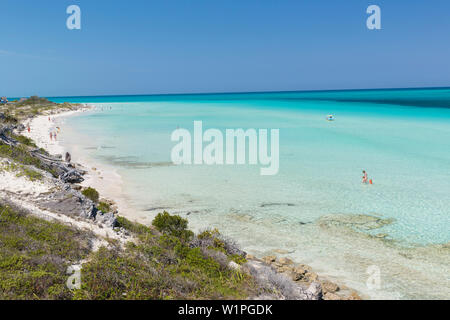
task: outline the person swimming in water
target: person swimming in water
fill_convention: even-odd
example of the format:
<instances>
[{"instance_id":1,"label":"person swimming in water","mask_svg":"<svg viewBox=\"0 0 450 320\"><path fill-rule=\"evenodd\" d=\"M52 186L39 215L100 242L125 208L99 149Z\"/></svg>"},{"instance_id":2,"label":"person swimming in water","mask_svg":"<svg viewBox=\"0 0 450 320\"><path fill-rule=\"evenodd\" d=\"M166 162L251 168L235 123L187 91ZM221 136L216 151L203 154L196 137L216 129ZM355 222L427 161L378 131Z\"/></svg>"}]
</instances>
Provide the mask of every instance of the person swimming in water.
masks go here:
<instances>
[{"instance_id":1,"label":"person swimming in water","mask_svg":"<svg viewBox=\"0 0 450 320\"><path fill-rule=\"evenodd\" d=\"M366 171L364 170L361 172L363 173L362 182L363 183L367 184L368 182L368 176Z\"/></svg>"}]
</instances>

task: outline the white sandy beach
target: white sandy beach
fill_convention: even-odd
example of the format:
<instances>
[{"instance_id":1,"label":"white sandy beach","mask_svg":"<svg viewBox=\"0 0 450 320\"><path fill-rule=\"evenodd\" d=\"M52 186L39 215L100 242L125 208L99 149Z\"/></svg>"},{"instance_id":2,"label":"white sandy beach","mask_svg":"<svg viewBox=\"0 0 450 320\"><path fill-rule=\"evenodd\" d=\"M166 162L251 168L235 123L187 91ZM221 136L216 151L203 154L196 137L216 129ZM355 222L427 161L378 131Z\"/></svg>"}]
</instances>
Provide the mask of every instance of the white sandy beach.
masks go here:
<instances>
[{"instance_id":1,"label":"white sandy beach","mask_svg":"<svg viewBox=\"0 0 450 320\"><path fill-rule=\"evenodd\" d=\"M58 187L46 178L38 181L31 181L26 177L22 176L18 176L16 172L11 172L7 170L1 170L2 165L6 164L8 161L0 161L0 181L2 182L0 186L0 197L1 197L27 210L34 215L40 218L50 221L55 220L67 225L75 226L80 229L85 230L90 230L97 236L92 244L94 252L101 246L108 246L106 239L115 239L120 241L123 245L132 238L121 233L113 232L112 229L101 227L100 225L78 218L51 212L41 208L35 204L34 200L38 200L42 196L55 191Z\"/></svg>"},{"instance_id":2,"label":"white sandy beach","mask_svg":"<svg viewBox=\"0 0 450 320\"><path fill-rule=\"evenodd\" d=\"M53 192L57 186L46 178L41 181L31 181L27 178L19 175L15 172L11 172L7 170L2 170L3 165L8 165L9 161L5 160L0 162L0 179L2 182L0 186L0 195L9 201L27 210L34 215L45 220L55 220L68 225L72 225L79 228L92 231L97 237L93 246L94 251L100 246L109 244L104 239L114 239L118 240L123 244L131 238L119 233L113 232L111 230L81 219L55 213L45 210L34 204L32 200L37 200L43 195ZM55 127L60 126L61 118L73 115L79 112L86 111L86 109L82 109L77 111L69 111L54 115L50 115L40 116L26 122L31 128L29 133L26 129L22 134L34 140L37 146L46 150L53 155L63 154L65 149L58 141L50 141L49 133L55 131ZM90 185L107 190L107 184L100 184L101 179L99 175L92 174L90 170L83 184ZM115 180L114 186L120 186L120 177L117 177L112 174L103 175Z\"/></svg>"},{"instance_id":3,"label":"white sandy beach","mask_svg":"<svg viewBox=\"0 0 450 320\"><path fill-rule=\"evenodd\" d=\"M414 285L414 291L423 296L438 296L432 288L437 286L441 287L439 295L447 296L448 286L442 286L441 274L445 274L445 262L440 254L446 249L437 245L420 248L399 248L389 241L354 232L346 229L334 227L340 220L333 219L329 220L322 219L315 223L310 223L303 227L302 233L311 232L312 237L294 238L287 244L285 234L277 238L274 220L269 217L263 219L245 221L246 216L233 215L232 219L242 219L237 222L246 227L246 232L252 235L252 241L241 245L250 253L260 257L267 255L287 255L295 261L301 261L309 265L324 278L357 290L365 297L376 299L397 299L403 296L395 290L369 290L365 282L367 265L383 266L383 285L390 286L397 285L402 286L402 292L412 292L405 287ZM101 196L114 201L117 205L119 214L133 220L149 225L149 218L133 208L124 196L122 179L115 169L87 157L86 143L77 144L72 141L64 141L64 132L71 136L64 124L68 117L79 115L81 111L73 111L49 116L40 116L30 121L31 131L22 133L34 140L36 144L54 154L63 154L68 150L72 156L72 162L77 164L88 172L82 185L96 188ZM213 225L229 234L233 230L229 228L236 220L218 219L223 224ZM49 132L60 126L62 135L55 141L50 141ZM260 250L254 243L260 244L265 242L268 232L275 230L271 235L273 242ZM311 248L322 248L324 242L333 250L317 252L307 255ZM234 239L239 237L239 233L229 236ZM346 254L340 254L340 249L344 249ZM354 261L353 266L346 261ZM196 218L190 216L190 222ZM287 245L282 247L283 240ZM358 271L360 276L355 276Z\"/></svg>"},{"instance_id":4,"label":"white sandy beach","mask_svg":"<svg viewBox=\"0 0 450 320\"><path fill-rule=\"evenodd\" d=\"M92 251L96 251L103 246L108 247L111 240L115 240L123 246L130 241L137 241L134 237L124 230L119 230L104 226L99 222L78 217L50 211L40 205L39 201L51 194L57 192L63 187L63 183L58 181L45 172L42 179L32 181L26 177L20 176L15 171L1 170L3 165L7 166L10 162L5 159L0 162L0 197L38 217L50 221L58 221L66 225L74 226L80 229L91 231L95 236L91 240ZM21 134L32 139L38 147L46 150L54 156L63 155L69 151L72 155L72 162L75 166L87 171L85 178L81 185L87 187L95 187L103 198L114 201L121 216L143 223L148 223L148 219L138 215L128 205L122 195L122 180L119 174L113 169L83 158L83 151L76 146L65 144L63 139L50 139L50 132L62 132L64 128L64 119L71 116L77 115L87 109L82 109L77 111L70 111L52 115L45 115L37 117L25 122L25 126L30 126L30 132L24 130ZM359 298L357 294L348 288L343 291L346 296ZM316 293L317 284L311 285L307 292L312 290ZM254 258L248 258L259 266L262 262ZM80 261L76 266L81 267L87 260ZM287 282L291 278L285 276ZM290 264L288 259L286 263Z\"/></svg>"},{"instance_id":5,"label":"white sandy beach","mask_svg":"<svg viewBox=\"0 0 450 320\"><path fill-rule=\"evenodd\" d=\"M114 201L115 204L120 214L132 220L138 221L143 223L146 222L144 218L129 208L123 196L122 189L122 181L121 177L114 169L102 164L94 163L85 157L83 157L83 152L75 146L64 145L64 141L59 139L58 134L56 140L50 140L50 132L58 133L57 126L61 132L64 130L64 122L66 118L77 115L81 112L88 112L92 107L89 106L75 111L70 111L49 115L43 115L36 117L25 123L30 125L30 133L26 130L21 134L32 139L38 147L46 150L53 155L63 155L67 152L71 153L72 161L76 165L87 172L81 185L84 187L92 187L99 191L101 197Z\"/></svg>"}]
</instances>

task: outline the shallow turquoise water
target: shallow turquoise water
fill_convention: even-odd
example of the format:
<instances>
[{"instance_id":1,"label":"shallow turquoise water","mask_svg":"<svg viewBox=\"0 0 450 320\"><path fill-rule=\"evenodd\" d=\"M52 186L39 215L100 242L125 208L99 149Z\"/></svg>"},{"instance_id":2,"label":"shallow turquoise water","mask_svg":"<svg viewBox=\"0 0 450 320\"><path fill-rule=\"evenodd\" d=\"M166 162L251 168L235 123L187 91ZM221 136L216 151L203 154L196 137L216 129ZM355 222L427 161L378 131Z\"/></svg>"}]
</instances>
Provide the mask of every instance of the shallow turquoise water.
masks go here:
<instances>
[{"instance_id":1,"label":"shallow turquoise water","mask_svg":"<svg viewBox=\"0 0 450 320\"><path fill-rule=\"evenodd\" d=\"M450 242L450 89L430 89L426 90L399 90L210 95L93 97L52 99L58 102L63 101L95 103L97 111L66 119L66 125L71 134L66 140L84 147L92 158L115 166L124 179L126 195L134 207L152 217L162 208L189 217L191 224L197 229L215 225L254 252L266 252L267 247L289 249L309 242L321 229L308 229L324 216L340 214L349 215L363 214L395 219L385 227L363 231L370 234L384 233L398 245L406 247L446 243ZM170 163L170 152L175 143L170 141L171 132L179 127L193 131L193 120L202 120L204 129L267 128L280 129L280 170L277 176L259 176L259 166L175 166ZM320 242L291 255L311 260L335 249L330 243ZM362 169L367 171L374 185L361 185ZM334 114L336 122L325 121L326 114ZM345 245L340 257L354 249ZM398 285L389 292L402 292ZM383 252L373 252L373 256L381 256Z\"/></svg>"}]
</instances>

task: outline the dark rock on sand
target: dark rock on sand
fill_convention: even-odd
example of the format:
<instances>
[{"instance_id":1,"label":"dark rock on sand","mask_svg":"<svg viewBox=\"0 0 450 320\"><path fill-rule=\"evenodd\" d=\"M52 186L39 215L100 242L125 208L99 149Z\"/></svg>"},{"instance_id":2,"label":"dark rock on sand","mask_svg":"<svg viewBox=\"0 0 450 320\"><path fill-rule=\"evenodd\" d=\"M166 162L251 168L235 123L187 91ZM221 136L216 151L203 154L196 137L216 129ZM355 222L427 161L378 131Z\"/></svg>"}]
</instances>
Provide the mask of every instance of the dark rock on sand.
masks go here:
<instances>
[{"instance_id":1,"label":"dark rock on sand","mask_svg":"<svg viewBox=\"0 0 450 320\"><path fill-rule=\"evenodd\" d=\"M278 206L285 206L292 207L296 205L292 203L264 203L259 206L263 208L265 207Z\"/></svg>"},{"instance_id":2,"label":"dark rock on sand","mask_svg":"<svg viewBox=\"0 0 450 320\"><path fill-rule=\"evenodd\" d=\"M63 173L60 177L61 180L66 183L80 183L84 181L84 178L83 178L81 173L78 171L74 169L73 170Z\"/></svg>"},{"instance_id":3,"label":"dark rock on sand","mask_svg":"<svg viewBox=\"0 0 450 320\"><path fill-rule=\"evenodd\" d=\"M71 184L65 184L61 190L52 193L38 200L38 206L42 209L60 214L94 220L109 227L113 228L117 226L117 220L113 212L105 213L98 210L93 202L78 191L72 188Z\"/></svg>"},{"instance_id":4,"label":"dark rock on sand","mask_svg":"<svg viewBox=\"0 0 450 320\"><path fill-rule=\"evenodd\" d=\"M107 226L107 227L114 228L118 226L118 224L116 218L112 212L106 213L100 212L100 210L96 216L96 221Z\"/></svg>"},{"instance_id":5,"label":"dark rock on sand","mask_svg":"<svg viewBox=\"0 0 450 320\"><path fill-rule=\"evenodd\" d=\"M368 231L378 229L390 224L392 224L395 220L390 218L386 219L379 217L370 215L360 214L335 214L321 217L318 221L318 224L322 227L342 227L351 228L358 231Z\"/></svg>"},{"instance_id":6,"label":"dark rock on sand","mask_svg":"<svg viewBox=\"0 0 450 320\"><path fill-rule=\"evenodd\" d=\"M144 211L148 212L158 210L168 210L172 208L169 207L151 207L144 210Z\"/></svg>"}]
</instances>

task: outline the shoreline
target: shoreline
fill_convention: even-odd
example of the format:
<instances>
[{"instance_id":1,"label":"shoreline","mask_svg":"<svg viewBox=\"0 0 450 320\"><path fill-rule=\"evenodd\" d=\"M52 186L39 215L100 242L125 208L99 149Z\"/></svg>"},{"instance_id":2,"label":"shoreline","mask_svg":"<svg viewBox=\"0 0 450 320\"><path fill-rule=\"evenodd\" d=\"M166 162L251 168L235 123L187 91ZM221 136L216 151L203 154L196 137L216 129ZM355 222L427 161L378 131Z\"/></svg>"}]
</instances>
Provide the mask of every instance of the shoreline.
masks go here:
<instances>
[{"instance_id":1,"label":"shoreline","mask_svg":"<svg viewBox=\"0 0 450 320\"><path fill-rule=\"evenodd\" d=\"M88 106L84 105L79 110L69 111L60 109L48 115L41 115L26 119L22 124L31 123L32 127L30 133L22 129L21 133L35 141L41 147L52 153L62 153L68 149L72 155L72 163L79 164L78 168L87 172L82 183L73 185L74 188L91 186L97 189L103 199L113 199L119 215L148 226L150 220L142 213L134 209L122 193L123 182L122 178L115 168L89 157L89 152L81 147L76 147L77 141L68 139L65 144L64 133L69 131L69 136L72 129L65 131L64 123L67 118L80 115L82 111L90 112L96 105ZM288 278L298 277L297 270L322 283L327 283L330 289L337 285L340 291L335 295L330 295L324 299L344 300L349 298L356 299L401 299L403 293L384 291L372 291L365 288L367 278L361 279L351 273L351 269L339 269L333 273L329 271L335 264L335 255L324 253L317 259L294 256L284 249L264 247L268 250L252 250L248 245L242 244L243 248L248 250L248 261L264 263L280 274L288 274ZM421 247L416 249L398 248L387 240L356 232L356 236L367 245L371 246L375 245L386 258L381 257L377 262L365 253L361 256L353 255L353 258L365 257L372 264L376 264L380 261L387 263L388 256L394 256L403 261L398 263L405 272L400 275L399 284L407 285L409 280L407 275L412 272L416 275L415 281L442 286L442 279L436 279L429 265L432 253L424 252L429 246ZM334 224L339 224L339 217L334 217L330 220L318 220L321 228L329 229L325 240L344 237L342 241L336 243L346 244L354 242L355 230L347 235L339 233L346 230L333 229ZM55 141L50 141L49 131L56 126L61 126L62 136ZM399 269L388 270L389 274L383 275L383 283L388 276L397 278ZM417 253L421 255L421 260L413 259L413 255ZM353 293L353 296L338 296L344 292ZM431 247L433 252L441 250L437 245ZM219 226L209 225L223 231L227 231ZM253 225L254 232L258 232L258 225ZM231 239L240 239L233 235L229 235ZM445 284L442 292L445 296ZM54 121L48 120L49 115ZM411 268L402 266L411 265ZM385 267L387 264L379 264Z\"/></svg>"},{"instance_id":2,"label":"shoreline","mask_svg":"<svg viewBox=\"0 0 450 320\"><path fill-rule=\"evenodd\" d=\"M64 127L64 123L67 118L78 115L82 112L88 112L95 109L95 105L84 104L80 109L73 111L64 111L48 115L41 115L27 120L24 124L29 124L31 129L29 133L26 129L22 134L25 136L34 140L37 146L46 150L53 155L64 155L65 152L70 152L72 157L72 163L79 169L87 172L83 177L84 181L76 185L86 188L92 187L99 191L102 198L112 203L115 211L120 215L133 221L148 225L148 217L144 217L132 208L122 193L123 183L122 178L115 168L94 161L83 155L83 151L73 146L64 145L64 140L57 137L56 140L50 140L49 133L59 127L63 133ZM281 252L278 256L276 253L259 257L252 254L247 254L248 260L258 263L263 263L273 268L280 274L287 274L294 282L303 277L304 281L311 283L315 281L319 281L319 276L311 266L292 261ZM362 299L359 292L344 285L342 281L331 281L329 277L320 276L320 281L328 290L323 289L328 293L328 300ZM334 294L338 290L340 295Z\"/></svg>"},{"instance_id":3,"label":"shoreline","mask_svg":"<svg viewBox=\"0 0 450 320\"><path fill-rule=\"evenodd\" d=\"M78 184L82 187L92 187L99 191L103 198L110 199L114 199L114 205L121 215L127 218L134 219L140 223L144 222L139 216L133 213L123 196L122 191L123 182L121 177L114 168L93 161L82 154L81 150L71 148L58 138L50 141L49 133L55 130L56 127L60 127L62 133L64 129L63 124L67 118L78 115L82 112L88 112L95 108L95 106L85 104L79 110L65 111L59 113L48 115L41 115L27 120L23 125L30 124L30 133L26 130L22 132L23 135L33 140L39 148L43 148L51 154L64 156L65 152L70 152L72 159L72 163L79 169L87 172L83 177L84 181Z\"/></svg>"},{"instance_id":4,"label":"shoreline","mask_svg":"<svg viewBox=\"0 0 450 320\"><path fill-rule=\"evenodd\" d=\"M73 185L75 188L92 187L100 192L101 198L114 203L113 208L116 214L145 225L151 225L151 219L143 213L133 207L132 199L127 199L122 192L123 188L122 178L115 168L96 159L89 154L90 145L85 151L81 146L76 147L77 140L63 138L66 131L70 138L73 128L64 129L64 121L70 117L79 116L83 110L88 112L93 109L96 105L69 112L59 109L60 113L49 115L55 121L48 121L48 115L39 116L27 120L33 125L29 134L25 131L21 133L31 138L42 148L60 153L67 151L72 153L72 164L78 164L78 168L87 172L82 183ZM248 253L249 261L258 261L270 266L279 273L287 273L291 279L298 277L294 272L299 266L310 277L321 282L336 284L341 290L338 294L344 291L355 293L353 298L374 299L398 299L409 293L385 290L372 290L365 287L367 278L352 274L352 267L345 269L334 268L345 257L337 256L332 253L324 253L316 257L306 256L299 251L296 255L282 247L274 246L266 246L261 250L256 250L247 244L241 243L242 247ZM412 271L415 275L415 281L439 285L441 280L436 280L436 276L432 276L427 261L432 257L425 254L421 248L409 250L395 245L388 240L346 229L334 229L335 224L351 222L352 217L343 216L343 221L339 220L339 216L333 216L327 220L325 216L317 221L315 226L326 232L320 238L325 241L331 241L332 246L352 244L355 240L362 241L363 247L376 247L377 252L383 255L378 257L367 256L364 251L360 252L357 246L353 246L360 254L348 254L354 259L366 258L364 265L378 265L388 268L389 273L383 274L383 282L391 281L399 277L397 273L403 266L412 265L398 278L399 284L407 284L409 280L407 274ZM219 225L209 224L199 229L192 218L187 217L191 230L199 232L207 228L217 228L232 239L241 239L237 236L229 233ZM56 126L60 126L62 135L56 141L50 141L48 132ZM392 268L383 256L394 256L401 260L399 268ZM257 239L263 237L264 229L259 229L258 225L252 224L252 229ZM409 260L415 253L420 254L420 259ZM317 245L317 240L314 244L301 242L299 246L306 245ZM291 265L282 265L282 261L292 261ZM433 248L433 252L439 251L439 247ZM361 223L356 215L357 222ZM330 296L335 299L339 297ZM83 139L88 138L82 135Z\"/></svg>"},{"instance_id":5,"label":"shoreline","mask_svg":"<svg viewBox=\"0 0 450 320\"><path fill-rule=\"evenodd\" d=\"M376 217L360 215L348 217L344 215L331 217L323 216L315 225L325 232L322 237L316 239L316 243L304 243L300 242L299 246L313 246L322 240L329 241L332 246L348 245L361 254L349 254L348 258L367 259L364 264L379 265L389 269L383 269L383 283L390 285L389 281L395 281L401 285L413 285L410 281L413 274L415 283L424 284L416 291L406 291L402 293L398 291L372 291L365 288L367 278L362 278L351 272L352 268L338 269L334 267L342 257L331 253L322 253L317 257L291 255L292 251L287 251L275 246L264 246L262 251L252 249L250 244L240 243L247 251L247 261L250 266L255 265L270 267L278 275L283 276L295 285L301 286L307 284L317 283L332 290L337 287L337 294L323 289L325 300L369 299L401 299L405 295L415 299L426 297L442 297L448 289L440 275L446 273L441 271L446 261L439 255L449 249L448 244L415 247L411 248L398 247L393 240L358 232L349 228L339 228L341 224L350 224L352 219L357 219L356 223L361 224L368 218L373 218L365 223L374 223L373 219L382 221ZM63 153L66 149L77 150L72 157L72 163L85 179L82 183L61 181L61 174L50 176L48 172L42 172L44 176L43 182L23 179L24 177L0 170L0 175L5 183L0 184L0 192L6 202L11 201L28 210L39 217L56 219L68 224L92 230L102 238L108 238L108 233L112 232L120 242L124 243L127 234L108 225L109 231L105 235L103 227L105 219L101 216L81 224L79 219L68 219L64 217L71 208L62 203L54 193L60 191L63 196L73 192L81 193L82 187L94 187L101 191L101 200L110 203L109 199L114 199L113 211L108 212L108 217L129 217L134 221L149 226L149 217L141 218L144 214L134 210L132 200L130 204L121 194L122 184L121 177L113 166L107 164L101 165L101 160L96 161L89 153L91 147L88 142L85 149L79 145L78 140L64 137L66 131L71 138L73 128L69 126L65 129L63 125L68 117L77 116L82 112L92 110L92 106L78 104L63 108L50 110L38 116L29 116L21 120L19 125L15 125L13 133L23 135L32 139L41 147L52 153ZM383 256L377 258L360 251L354 244L356 235L364 243L363 247L375 245ZM46 200L52 198L56 200L59 211L45 211L38 202L39 198ZM228 239L242 239L218 225L206 223L206 228L219 228ZM62 127L61 135L56 141L50 140L49 132L58 126ZM265 233L257 224L251 223L252 229L257 239L263 237ZM388 261L394 257L401 260L393 267ZM193 226L190 220L191 230L198 232L203 231ZM66 163L55 157L51 157L55 162ZM27 123L32 126L29 134L26 129ZM436 292L429 290L430 287L441 288ZM11 162L5 157L4 163L8 166ZM36 145L27 144L33 147L36 153ZM89 137L81 135L83 140ZM417 254L420 259L414 259ZM81 221L87 217L83 216Z\"/></svg>"}]
</instances>

